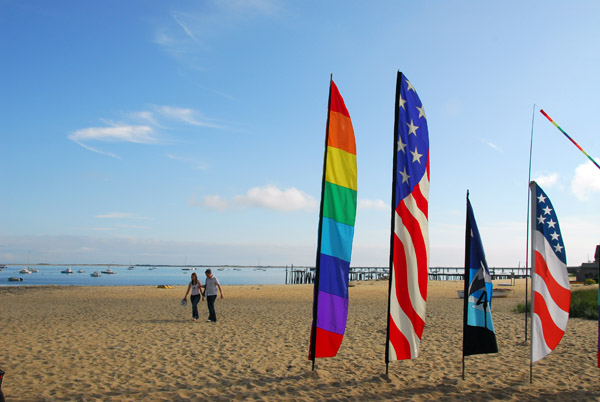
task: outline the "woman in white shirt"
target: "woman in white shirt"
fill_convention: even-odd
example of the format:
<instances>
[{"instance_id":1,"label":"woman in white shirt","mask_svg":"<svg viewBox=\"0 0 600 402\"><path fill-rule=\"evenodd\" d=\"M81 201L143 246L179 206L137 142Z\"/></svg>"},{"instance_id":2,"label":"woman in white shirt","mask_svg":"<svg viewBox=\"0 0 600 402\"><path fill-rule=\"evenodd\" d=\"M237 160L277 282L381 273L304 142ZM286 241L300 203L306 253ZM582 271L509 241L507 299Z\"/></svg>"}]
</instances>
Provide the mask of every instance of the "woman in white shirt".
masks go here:
<instances>
[{"instance_id":1,"label":"woman in white shirt","mask_svg":"<svg viewBox=\"0 0 600 402\"><path fill-rule=\"evenodd\" d=\"M183 300L186 300L188 294L191 290L190 300L192 305L192 311L193 321L197 321L199 317L197 306L198 303L202 294L202 284L198 279L196 273L191 273L191 280L189 284L185 295Z\"/></svg>"}]
</instances>

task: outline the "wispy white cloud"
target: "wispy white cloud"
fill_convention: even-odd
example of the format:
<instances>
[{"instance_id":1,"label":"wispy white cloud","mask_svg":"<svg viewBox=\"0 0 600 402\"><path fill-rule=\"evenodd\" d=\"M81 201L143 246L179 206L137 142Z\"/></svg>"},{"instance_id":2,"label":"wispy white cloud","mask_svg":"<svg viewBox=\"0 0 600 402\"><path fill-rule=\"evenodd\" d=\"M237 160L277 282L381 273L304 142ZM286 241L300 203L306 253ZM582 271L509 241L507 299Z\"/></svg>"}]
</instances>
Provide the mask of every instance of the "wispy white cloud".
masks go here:
<instances>
[{"instance_id":1,"label":"wispy white cloud","mask_svg":"<svg viewBox=\"0 0 600 402\"><path fill-rule=\"evenodd\" d=\"M200 61L196 56L202 52L209 51L217 39L233 32L241 32L248 28L249 24L261 19L276 19L284 13L283 3L279 0L214 0L210 2L205 2L202 11L187 11L179 10L171 12L169 19L165 21L157 28L154 38L154 42L178 60L187 63L196 63Z\"/></svg>"},{"instance_id":2,"label":"wispy white cloud","mask_svg":"<svg viewBox=\"0 0 600 402\"><path fill-rule=\"evenodd\" d=\"M155 144L159 142L153 128L146 125L141 125L113 124L108 127L91 127L77 130L69 134L68 138L84 148L93 152L117 158L120 157L113 153L101 150L88 144L90 142L125 142L143 144Z\"/></svg>"},{"instance_id":3,"label":"wispy white cloud","mask_svg":"<svg viewBox=\"0 0 600 402\"><path fill-rule=\"evenodd\" d=\"M152 228L148 226L137 225L127 224L120 224L116 226L124 229L134 229L147 230L151 230Z\"/></svg>"},{"instance_id":4,"label":"wispy white cloud","mask_svg":"<svg viewBox=\"0 0 600 402\"><path fill-rule=\"evenodd\" d=\"M209 121L209 119L201 113L189 108L181 108L169 106L165 106L155 105L154 108L156 111L165 117L183 122L190 125L217 128L221 127Z\"/></svg>"},{"instance_id":5,"label":"wispy white cloud","mask_svg":"<svg viewBox=\"0 0 600 402\"><path fill-rule=\"evenodd\" d=\"M182 162L192 167L193 169L198 170L205 170L207 169L206 164L202 161L192 158L170 154L170 153L165 156L170 159Z\"/></svg>"},{"instance_id":6,"label":"wispy white cloud","mask_svg":"<svg viewBox=\"0 0 600 402\"><path fill-rule=\"evenodd\" d=\"M537 176L534 180L541 186L545 188L551 188L557 185L559 181L559 177L557 173L552 173L550 174Z\"/></svg>"},{"instance_id":7,"label":"wispy white cloud","mask_svg":"<svg viewBox=\"0 0 600 402\"><path fill-rule=\"evenodd\" d=\"M154 131L152 127L148 126L117 125L110 127L93 127L77 130L69 135L69 139L76 141L94 141L117 142L127 142L149 144L156 143L157 140L154 136Z\"/></svg>"},{"instance_id":8,"label":"wispy white cloud","mask_svg":"<svg viewBox=\"0 0 600 402\"><path fill-rule=\"evenodd\" d=\"M358 202L357 208L360 209L365 209L363 210L369 209L385 211L389 211L390 207L387 203L382 200L377 200L360 199Z\"/></svg>"},{"instance_id":9,"label":"wispy white cloud","mask_svg":"<svg viewBox=\"0 0 600 402\"><path fill-rule=\"evenodd\" d=\"M127 116L134 120L146 122L146 123L156 127L159 127L160 125L158 121L154 115L153 112L146 110L143 111L135 112L128 113Z\"/></svg>"},{"instance_id":10,"label":"wispy white cloud","mask_svg":"<svg viewBox=\"0 0 600 402\"><path fill-rule=\"evenodd\" d=\"M173 19L177 25L179 25L188 37L190 38L195 42L200 45L200 43L192 31L182 20L177 14L173 14Z\"/></svg>"},{"instance_id":11,"label":"wispy white cloud","mask_svg":"<svg viewBox=\"0 0 600 402\"><path fill-rule=\"evenodd\" d=\"M190 205L204 207L221 211L230 210L237 210L250 207L255 207L282 212L303 211L315 211L318 207L317 199L293 187L283 190L273 185L268 185L261 187L254 187L248 190L246 194L242 195L237 195L229 200L225 199L218 195L209 195L204 197L202 201L191 201Z\"/></svg>"},{"instance_id":12,"label":"wispy white cloud","mask_svg":"<svg viewBox=\"0 0 600 402\"><path fill-rule=\"evenodd\" d=\"M247 265L249 261L256 261L258 256L262 256L263 264L284 266L292 261L299 265L314 264L314 241L283 243L238 241L215 242L166 240L146 237L130 236L107 237L104 233L90 233L90 236L8 236L0 233L0 243L3 247L0 251L0 257L6 262L23 263L27 261L27 249L36 250L31 256L31 263L44 262L58 264L70 261L78 263L113 263L130 264L134 262L142 264L182 264L186 255L186 262L193 264L236 264Z\"/></svg>"},{"instance_id":13,"label":"wispy white cloud","mask_svg":"<svg viewBox=\"0 0 600 402\"><path fill-rule=\"evenodd\" d=\"M121 157L113 153L104 151L101 150L90 146L85 144L84 143L77 140L72 140L76 143L85 149L99 154L111 157L118 159L121 159Z\"/></svg>"},{"instance_id":14,"label":"wispy white cloud","mask_svg":"<svg viewBox=\"0 0 600 402\"><path fill-rule=\"evenodd\" d=\"M285 190L282 190L272 185L251 188L245 195L238 195L234 197L234 200L241 205L252 206L279 211L295 211L300 210L311 211L316 209L318 204L315 198L293 187Z\"/></svg>"},{"instance_id":15,"label":"wispy white cloud","mask_svg":"<svg viewBox=\"0 0 600 402\"><path fill-rule=\"evenodd\" d=\"M105 219L124 219L145 220L151 220L151 218L143 217L132 213L116 212L111 212L104 214L96 215L96 218Z\"/></svg>"},{"instance_id":16,"label":"wispy white cloud","mask_svg":"<svg viewBox=\"0 0 600 402\"><path fill-rule=\"evenodd\" d=\"M580 201L589 201L591 192L592 193L600 192L600 170L590 161L578 166L575 170L575 174L571 182L571 191ZM597 161L599 159L593 158Z\"/></svg>"},{"instance_id":17,"label":"wispy white cloud","mask_svg":"<svg viewBox=\"0 0 600 402\"><path fill-rule=\"evenodd\" d=\"M230 202L224 199L218 195L210 195L203 197L202 201L199 202L195 200L191 200L189 204L192 206L199 206L204 207L222 212L230 208L231 204Z\"/></svg>"},{"instance_id":18,"label":"wispy white cloud","mask_svg":"<svg viewBox=\"0 0 600 402\"><path fill-rule=\"evenodd\" d=\"M87 150L115 158L120 159L117 154L100 149L95 145L90 145L96 142L115 143L119 142L139 144L150 144L154 145L163 143L161 132L168 129L167 127L177 123L189 126L216 128L223 128L201 113L191 108L184 108L166 105L151 105L149 109L121 114L128 120L138 123L142 122L146 124L116 123L109 120L102 120L108 125L104 127L90 127L76 130L68 134L68 138Z\"/></svg>"},{"instance_id":19,"label":"wispy white cloud","mask_svg":"<svg viewBox=\"0 0 600 402\"><path fill-rule=\"evenodd\" d=\"M501 148L496 144L485 139L480 140L485 144L489 146L491 148L499 152L503 152Z\"/></svg>"}]
</instances>

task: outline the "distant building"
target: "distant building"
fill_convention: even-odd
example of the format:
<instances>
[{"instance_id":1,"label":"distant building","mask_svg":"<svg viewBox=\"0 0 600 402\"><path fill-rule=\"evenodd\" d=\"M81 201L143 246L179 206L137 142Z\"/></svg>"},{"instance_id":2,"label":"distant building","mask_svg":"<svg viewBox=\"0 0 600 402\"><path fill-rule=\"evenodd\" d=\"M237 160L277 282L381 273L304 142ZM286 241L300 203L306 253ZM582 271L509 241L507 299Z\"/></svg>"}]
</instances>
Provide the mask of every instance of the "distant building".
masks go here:
<instances>
[{"instance_id":1,"label":"distant building","mask_svg":"<svg viewBox=\"0 0 600 402\"><path fill-rule=\"evenodd\" d=\"M597 245L596 248L594 262L582 263L578 270L576 272L576 282L585 282L585 280L590 278L595 279L598 284L599 276L600 250L600 245Z\"/></svg>"}]
</instances>

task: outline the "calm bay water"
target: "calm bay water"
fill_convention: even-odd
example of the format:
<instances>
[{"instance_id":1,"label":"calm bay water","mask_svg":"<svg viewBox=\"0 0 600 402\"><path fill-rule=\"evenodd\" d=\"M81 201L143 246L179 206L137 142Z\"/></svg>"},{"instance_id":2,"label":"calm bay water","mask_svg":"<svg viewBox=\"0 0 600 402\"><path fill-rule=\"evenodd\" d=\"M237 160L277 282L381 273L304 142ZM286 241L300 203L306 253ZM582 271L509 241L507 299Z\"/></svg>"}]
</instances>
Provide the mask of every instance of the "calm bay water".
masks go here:
<instances>
[{"instance_id":1,"label":"calm bay water","mask_svg":"<svg viewBox=\"0 0 600 402\"><path fill-rule=\"evenodd\" d=\"M95 271L99 272L106 270L108 266L72 266L45 265L41 266L30 266L40 271L29 274L20 274L19 271L27 266L9 266L0 272L0 286L55 285L102 286L131 286L144 285L148 286L167 285L187 285L190 280L191 273L195 272L203 283L205 276L204 272L207 267L200 267L193 270L184 270L180 267L159 267L135 266L133 270L129 270L127 266L109 267L117 274L101 274L101 277L92 277L91 274ZM248 267L238 268L228 267L226 268L212 268L213 275L217 277L222 285L242 285L285 284L286 267L274 267L264 268ZM24 280L20 282L8 281L9 277L20 277ZM60 272L70 267L74 273L66 274ZM84 273L78 273L81 269Z\"/></svg>"},{"instance_id":2,"label":"calm bay water","mask_svg":"<svg viewBox=\"0 0 600 402\"><path fill-rule=\"evenodd\" d=\"M11 266L0 271L0 286L53 285L104 286L127 286L188 285L191 273L196 272L200 280L204 282L206 267L198 267L193 270L185 270L181 267L163 266L150 267L146 266L135 266L133 270L129 270L127 266L110 266L116 274L101 274L101 277L91 277L94 271L100 272L106 270L108 266L82 266L44 265L31 267L39 270L39 272L28 274L18 272L27 266ZM250 267L211 267L214 275L218 277L222 285L249 285L272 284L285 284L286 278L286 267L270 267L266 268ZM460 280L464 268L441 267L429 267L429 280ZM526 273L523 268L491 268L492 276L497 278L504 279L514 272L517 278L523 277ZM354 268L351 276L361 272L368 272L372 270L377 270L381 273L386 268ZM20 282L8 281L9 277L19 277L24 279ZM65 274L60 272L70 267L73 274ZM371 279L367 275L362 279Z\"/></svg>"}]
</instances>

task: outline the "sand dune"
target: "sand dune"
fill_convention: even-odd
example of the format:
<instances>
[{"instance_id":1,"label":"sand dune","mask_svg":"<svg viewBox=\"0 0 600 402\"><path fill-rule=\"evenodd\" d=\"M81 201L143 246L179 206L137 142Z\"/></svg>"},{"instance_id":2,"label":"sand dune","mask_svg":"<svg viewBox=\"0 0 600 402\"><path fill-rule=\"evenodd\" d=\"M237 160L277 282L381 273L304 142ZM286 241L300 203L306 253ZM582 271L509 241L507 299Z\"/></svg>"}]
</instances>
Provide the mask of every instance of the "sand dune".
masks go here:
<instances>
[{"instance_id":1,"label":"sand dune","mask_svg":"<svg viewBox=\"0 0 600 402\"><path fill-rule=\"evenodd\" d=\"M493 316L499 347L499 354L471 356L466 358L466 380L461 379L462 350L462 300L455 294L463 283L430 281L428 289L427 320L418 359L410 361L391 362L386 376L384 358L387 303L387 282L368 281L350 289L350 306L346 335L337 358L317 359L315 372L307 358L312 309L312 285L224 286L225 299L216 301L219 323L191 322L191 307L178 304L187 287L160 289L153 287L0 287L0 368L6 372L3 390L8 401L34 401L109 400L120 401L257 400L337 401L352 400L505 400L561 400L600 401L600 369L596 367L597 322L570 318L565 338L554 352L533 366L533 384L529 383L529 349L524 336L525 317L510 310L524 299L524 281L519 281L512 296L494 300ZM207 317L206 304L200 303L201 318Z\"/></svg>"}]
</instances>

